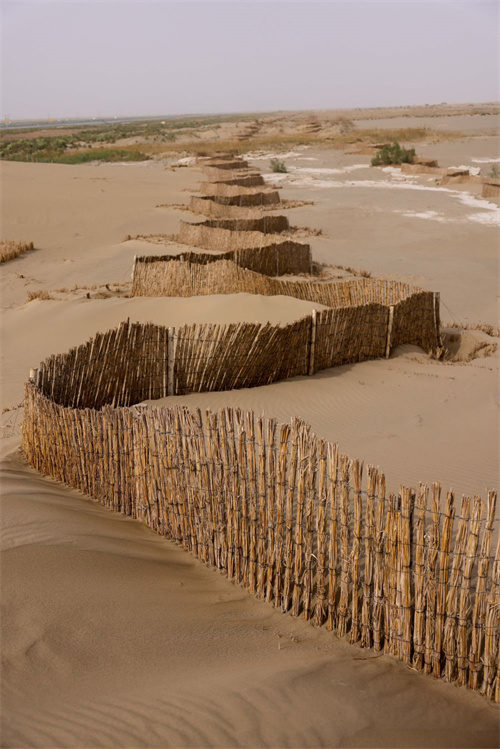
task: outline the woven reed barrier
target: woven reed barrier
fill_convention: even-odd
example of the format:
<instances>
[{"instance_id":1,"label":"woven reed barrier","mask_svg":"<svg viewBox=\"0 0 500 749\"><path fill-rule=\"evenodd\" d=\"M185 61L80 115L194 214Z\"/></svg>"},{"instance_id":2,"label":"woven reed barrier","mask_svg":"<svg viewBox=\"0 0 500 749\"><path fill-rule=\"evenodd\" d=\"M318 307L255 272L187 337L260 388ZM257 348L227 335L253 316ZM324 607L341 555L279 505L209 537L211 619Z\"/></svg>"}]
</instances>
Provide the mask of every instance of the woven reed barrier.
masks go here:
<instances>
[{"instance_id":1,"label":"woven reed barrier","mask_svg":"<svg viewBox=\"0 0 500 749\"><path fill-rule=\"evenodd\" d=\"M278 204L280 200L279 192L275 189L244 187L219 183L204 182L200 184L200 191L211 199L223 204L241 206L243 207L250 206L256 207L264 205L271 205Z\"/></svg>"},{"instance_id":2,"label":"woven reed barrier","mask_svg":"<svg viewBox=\"0 0 500 749\"><path fill-rule=\"evenodd\" d=\"M204 170L208 178L208 182L201 183L204 185L219 183L223 183L229 185L236 185L248 187L264 186L266 184L261 174L253 172L236 172L212 168L205 168Z\"/></svg>"},{"instance_id":3,"label":"woven reed barrier","mask_svg":"<svg viewBox=\"0 0 500 749\"><path fill-rule=\"evenodd\" d=\"M310 245L293 241L276 234L267 234L257 231L235 231L219 228L214 228L206 223L192 224L180 221L178 241L184 244L207 250L227 253L224 259L231 259L228 253L232 253L234 261L246 268L269 275L280 275L288 273L310 273L312 268L312 258Z\"/></svg>"},{"instance_id":4,"label":"woven reed barrier","mask_svg":"<svg viewBox=\"0 0 500 749\"><path fill-rule=\"evenodd\" d=\"M254 214L247 217L237 217L233 218L228 216L221 218L211 218L196 224L186 224L189 226L203 226L215 229L223 229L231 231L250 232L260 232L270 234L283 232L290 228L289 222L287 217L283 215L275 215L265 212L254 212Z\"/></svg>"},{"instance_id":5,"label":"woven reed barrier","mask_svg":"<svg viewBox=\"0 0 500 749\"><path fill-rule=\"evenodd\" d=\"M260 207L247 207L236 205L230 205L218 202L219 201L205 196L193 196L190 197L189 210L194 213L209 217L233 219L238 218L257 218L262 217L263 213ZM275 209L277 210L281 207L278 202Z\"/></svg>"},{"instance_id":6,"label":"woven reed barrier","mask_svg":"<svg viewBox=\"0 0 500 749\"><path fill-rule=\"evenodd\" d=\"M201 161L196 161L205 168L211 169L230 170L232 171L245 169L249 167L248 162L240 158L232 156L232 157L226 156L228 157L221 158L205 159Z\"/></svg>"},{"instance_id":7,"label":"woven reed barrier","mask_svg":"<svg viewBox=\"0 0 500 749\"><path fill-rule=\"evenodd\" d=\"M291 252L288 242L274 242L268 246L230 250L224 253L210 254L206 252L186 251L179 255L145 256L135 257L134 263L133 279L141 277L145 283L145 279L155 271L165 273L161 263L168 262L178 257L184 259L189 262L201 264L211 263L220 260L229 260L240 266L268 276L276 276L310 271L311 257L300 247ZM154 267L144 268L143 263L155 263Z\"/></svg>"},{"instance_id":8,"label":"woven reed barrier","mask_svg":"<svg viewBox=\"0 0 500 749\"><path fill-rule=\"evenodd\" d=\"M325 347L330 353L325 359L324 367L345 362L343 346L348 344L362 351L365 347L365 341L371 341L373 335L386 339L385 348L375 350L374 357L388 355L391 349L404 343L417 345L427 351L435 353L440 345L439 295L400 282L383 279L362 279L326 282L292 281L273 278L250 270L220 256L191 253L178 256L147 256L135 258L132 291L133 296L162 296L185 297L215 294L250 293L270 296L283 295L321 304L336 310L340 308L359 309L368 305L379 305L384 311L361 326L359 320L351 319L352 328L343 330L338 341L330 330L327 311L317 312L316 357ZM369 324L379 325L377 334L369 328ZM338 359L331 353L334 346L338 348Z\"/></svg>"},{"instance_id":9,"label":"woven reed barrier","mask_svg":"<svg viewBox=\"0 0 500 749\"><path fill-rule=\"evenodd\" d=\"M463 497L459 508L451 491L446 495L443 512L440 501L441 485L419 485L417 490L401 486L398 494L387 493L384 473L339 453L338 445L318 438L299 418L283 425L234 408L204 413L181 407L113 407L110 402L134 402L138 396L158 392L162 375L155 352L165 354L169 344L165 328L122 325L111 343L109 334L67 355L45 361L26 387L22 444L25 457L34 468L89 495L108 508L136 518L279 609L308 620L375 651L389 653L416 670L477 691L498 702L500 698L499 651L500 597L500 542L493 553L497 493L488 492L486 499ZM104 345L117 376L81 378L82 369L100 368ZM66 405L79 389L84 406L77 408ZM151 356L145 367L143 356L148 350Z\"/></svg>"}]
</instances>

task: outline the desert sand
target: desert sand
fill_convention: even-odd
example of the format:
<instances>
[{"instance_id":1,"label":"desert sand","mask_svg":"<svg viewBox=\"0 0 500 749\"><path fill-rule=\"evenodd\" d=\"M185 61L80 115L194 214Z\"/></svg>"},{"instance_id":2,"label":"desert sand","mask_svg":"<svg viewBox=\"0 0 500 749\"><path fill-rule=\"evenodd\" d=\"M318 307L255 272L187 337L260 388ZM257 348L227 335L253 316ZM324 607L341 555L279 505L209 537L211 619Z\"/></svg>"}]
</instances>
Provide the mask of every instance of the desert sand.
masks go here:
<instances>
[{"instance_id":1,"label":"desert sand","mask_svg":"<svg viewBox=\"0 0 500 749\"><path fill-rule=\"evenodd\" d=\"M307 314L314 305L289 298L234 295L188 299L125 298L134 254L161 251L144 240L122 241L128 236L174 232L189 213L156 205L186 203L203 175L195 168L164 169L160 162L140 165L65 165L2 163L4 237L34 240L36 249L4 265L0 272L2 316L2 406L11 409L2 416L2 551L3 747L124 747L287 747L494 747L499 741L497 708L479 696L418 674L392 659L350 645L326 631L277 612L138 523L112 514L86 497L30 470L19 451L23 383L30 369L48 354L64 351L125 319L170 323L248 320L287 322ZM342 450L386 470L389 488L437 480L460 495L498 487L498 434L497 425L498 337L462 328L459 323L497 325L498 205L478 198L477 186L439 188L428 175L403 177L398 170L369 168L369 157L311 148L299 148L286 157L289 174L268 175L269 153L249 157L281 191L282 198L315 202L287 211L291 224L323 229L324 235L309 237L314 257L326 263L351 266L441 292L441 315L448 333L458 336L449 349L458 362L431 360L417 347L400 347L390 358L345 366L261 388L170 398L167 402L203 406L238 405L287 420L294 414L308 421L319 436L338 441ZM437 155L443 164L481 166L498 159L494 137L418 147L422 155ZM56 299L26 302L27 291L53 291ZM101 285L121 283L119 292Z\"/></svg>"}]
</instances>

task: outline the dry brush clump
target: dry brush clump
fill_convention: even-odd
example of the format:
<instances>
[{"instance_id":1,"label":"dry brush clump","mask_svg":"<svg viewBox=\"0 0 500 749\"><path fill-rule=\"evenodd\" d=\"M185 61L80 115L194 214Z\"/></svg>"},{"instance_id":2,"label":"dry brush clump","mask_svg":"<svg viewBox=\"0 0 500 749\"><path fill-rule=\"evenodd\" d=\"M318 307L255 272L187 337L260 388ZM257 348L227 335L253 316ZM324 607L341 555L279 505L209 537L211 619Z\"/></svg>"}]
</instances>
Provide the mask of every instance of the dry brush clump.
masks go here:
<instances>
[{"instance_id":1,"label":"dry brush clump","mask_svg":"<svg viewBox=\"0 0 500 749\"><path fill-rule=\"evenodd\" d=\"M27 301L29 302L35 300L52 300L53 298L48 291L44 290L38 291L27 291Z\"/></svg>"},{"instance_id":2,"label":"dry brush clump","mask_svg":"<svg viewBox=\"0 0 500 749\"><path fill-rule=\"evenodd\" d=\"M34 246L33 242L13 241L8 241L2 240L0 243L0 264L7 262L16 258L27 251L34 250Z\"/></svg>"}]
</instances>

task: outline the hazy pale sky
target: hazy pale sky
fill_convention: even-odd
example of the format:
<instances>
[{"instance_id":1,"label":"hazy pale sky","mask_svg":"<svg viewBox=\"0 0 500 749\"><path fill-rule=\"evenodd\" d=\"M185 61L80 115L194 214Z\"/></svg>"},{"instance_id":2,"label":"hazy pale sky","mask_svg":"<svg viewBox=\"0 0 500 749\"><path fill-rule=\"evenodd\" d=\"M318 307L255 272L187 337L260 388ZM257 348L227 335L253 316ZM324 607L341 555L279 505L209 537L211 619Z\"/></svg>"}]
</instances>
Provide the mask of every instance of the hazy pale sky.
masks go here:
<instances>
[{"instance_id":1,"label":"hazy pale sky","mask_svg":"<svg viewBox=\"0 0 500 749\"><path fill-rule=\"evenodd\" d=\"M232 112L289 109L340 108L450 102L479 102L499 99L498 63L499 59L498 2L435 0L381 2L377 0L308 2L232 0L225 2L185 0L181 2L108 0L7 2L2 1L3 29L2 115L14 119L55 117Z\"/></svg>"}]
</instances>

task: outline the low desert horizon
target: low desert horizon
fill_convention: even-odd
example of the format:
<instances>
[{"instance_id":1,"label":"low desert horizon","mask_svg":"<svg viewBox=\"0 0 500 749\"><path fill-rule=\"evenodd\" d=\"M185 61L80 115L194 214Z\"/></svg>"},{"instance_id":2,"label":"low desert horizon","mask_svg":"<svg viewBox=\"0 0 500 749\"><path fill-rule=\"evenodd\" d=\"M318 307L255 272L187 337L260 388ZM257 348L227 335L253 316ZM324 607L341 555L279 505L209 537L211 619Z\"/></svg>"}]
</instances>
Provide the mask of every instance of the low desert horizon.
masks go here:
<instances>
[{"instance_id":1,"label":"low desert horizon","mask_svg":"<svg viewBox=\"0 0 500 749\"><path fill-rule=\"evenodd\" d=\"M288 228L280 234L261 232L260 252L271 239L311 247L311 270L268 276L288 283L333 284L386 281L437 303L437 344L427 351L410 341L392 346L390 322L386 356L359 356L335 366L250 387L139 398L126 406L145 414L184 405L192 411L239 409L284 424L300 418L322 442L339 444L339 452L385 473L388 495L441 483L440 513L446 513L446 492L454 492L457 518L453 536L452 584L464 591L479 573L476 560L468 579L460 557L478 546L461 546L461 518L462 497L492 497L499 485L498 381L500 336L498 310L500 195L499 104L494 103L288 112L189 120L89 127L41 128L31 133L1 130L2 260L0 273L2 438L1 443L2 747L263 747L496 747L499 739L498 707L500 676L491 677L486 695L424 674L421 667L327 630L272 606L144 523L101 505L101 495L90 496L33 468L27 426L22 436L26 381L36 390L39 365L129 321L177 329L185 325L256 323L282 328L328 310L328 305L287 294L189 292L180 284L176 296L133 295L132 275L141 256L186 256L187 252L217 254L217 247L182 242L182 223L232 220L229 251L247 231L244 222L282 215ZM372 165L372 160L394 141L417 153L406 162ZM489 649L493 672L498 666L498 616ZM195 213L191 196L208 199L213 213ZM60 402L69 411L98 415L102 409ZM498 505L489 539L493 559L498 538ZM497 567L490 563L491 597L498 593ZM312 362L321 331L308 349ZM239 272L245 263L226 259ZM280 202L265 204L276 191ZM103 444L95 434L97 455Z\"/></svg>"}]
</instances>

